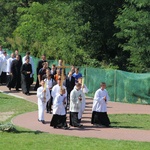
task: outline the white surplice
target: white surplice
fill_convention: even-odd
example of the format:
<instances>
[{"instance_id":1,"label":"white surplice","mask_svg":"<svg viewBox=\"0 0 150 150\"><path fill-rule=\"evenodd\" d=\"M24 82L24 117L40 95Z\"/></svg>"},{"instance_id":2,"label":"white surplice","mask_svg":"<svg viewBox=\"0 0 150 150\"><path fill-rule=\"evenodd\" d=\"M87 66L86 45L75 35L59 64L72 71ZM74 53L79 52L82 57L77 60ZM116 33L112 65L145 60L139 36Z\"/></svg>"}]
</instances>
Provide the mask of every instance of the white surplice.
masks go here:
<instances>
[{"instance_id":1,"label":"white surplice","mask_svg":"<svg viewBox=\"0 0 150 150\"><path fill-rule=\"evenodd\" d=\"M55 98L60 92L61 85L60 87L57 83L55 86L53 86L51 94L53 98L53 102ZM67 97L67 91L65 86L62 86L62 88L64 88L66 92L65 91L65 95L64 93L65 97Z\"/></svg>"},{"instance_id":2,"label":"white surplice","mask_svg":"<svg viewBox=\"0 0 150 150\"><path fill-rule=\"evenodd\" d=\"M40 120L44 120L44 111L46 108L46 104L47 102L50 98L50 94L49 89L46 88L46 92L43 92L44 88L44 86L43 88L42 86L37 89L38 104L38 119ZM44 96L46 98L46 102L44 102Z\"/></svg>"},{"instance_id":3,"label":"white surplice","mask_svg":"<svg viewBox=\"0 0 150 150\"><path fill-rule=\"evenodd\" d=\"M95 92L93 103L92 111L101 112L107 112L107 101L111 100L110 99L108 93L106 89L102 90L101 88L99 89ZM106 101L105 102L104 97L106 97Z\"/></svg>"},{"instance_id":4,"label":"white surplice","mask_svg":"<svg viewBox=\"0 0 150 150\"><path fill-rule=\"evenodd\" d=\"M83 92L83 96L81 105L80 109L78 113L78 119L81 119L84 111L85 109L86 104L85 93L89 93L87 92L89 91L86 85L84 84L83 88L81 88L82 92Z\"/></svg>"},{"instance_id":5,"label":"white surplice","mask_svg":"<svg viewBox=\"0 0 150 150\"><path fill-rule=\"evenodd\" d=\"M81 108L82 104L82 100L84 100L84 95L82 91L83 90L77 90L76 87L71 91L70 96L70 112L79 112L79 111ZM82 97L82 99L80 102L79 97Z\"/></svg>"},{"instance_id":6,"label":"white surplice","mask_svg":"<svg viewBox=\"0 0 150 150\"><path fill-rule=\"evenodd\" d=\"M10 75L11 71L11 66L12 62L14 59L15 58L10 58L8 59L7 60L7 75Z\"/></svg>"},{"instance_id":7,"label":"white surplice","mask_svg":"<svg viewBox=\"0 0 150 150\"><path fill-rule=\"evenodd\" d=\"M67 101L65 96L63 95L58 94L55 98L54 100L53 107L53 114L61 115L65 115L66 113L65 106L66 108ZM65 105L63 102L64 100L66 103Z\"/></svg>"}]
</instances>

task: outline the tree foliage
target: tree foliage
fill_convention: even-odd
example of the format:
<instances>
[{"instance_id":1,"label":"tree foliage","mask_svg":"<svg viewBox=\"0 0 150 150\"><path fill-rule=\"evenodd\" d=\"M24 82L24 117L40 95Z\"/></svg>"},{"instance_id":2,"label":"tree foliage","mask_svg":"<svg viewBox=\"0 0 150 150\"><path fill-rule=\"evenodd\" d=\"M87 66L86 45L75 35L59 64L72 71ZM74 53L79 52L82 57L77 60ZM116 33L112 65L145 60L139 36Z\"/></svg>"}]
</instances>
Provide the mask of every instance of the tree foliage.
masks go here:
<instances>
[{"instance_id":1,"label":"tree foliage","mask_svg":"<svg viewBox=\"0 0 150 150\"><path fill-rule=\"evenodd\" d=\"M123 42L119 44L123 49L125 51L129 51L130 53L129 64L128 69L135 72L147 72L150 67L150 58L149 60L150 54L150 5L149 0L126 0L126 2L123 7L119 12L120 12L115 22L116 27L120 29L120 30L116 35L119 39L123 39Z\"/></svg>"}]
</instances>

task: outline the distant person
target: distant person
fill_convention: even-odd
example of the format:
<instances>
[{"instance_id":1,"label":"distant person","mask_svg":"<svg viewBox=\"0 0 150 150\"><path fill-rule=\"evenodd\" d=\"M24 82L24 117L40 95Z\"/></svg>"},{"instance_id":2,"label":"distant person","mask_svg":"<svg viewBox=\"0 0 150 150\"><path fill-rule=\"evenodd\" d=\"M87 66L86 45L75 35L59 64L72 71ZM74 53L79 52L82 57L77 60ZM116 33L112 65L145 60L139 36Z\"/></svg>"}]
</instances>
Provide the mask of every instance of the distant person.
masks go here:
<instances>
[{"instance_id":1,"label":"distant person","mask_svg":"<svg viewBox=\"0 0 150 150\"><path fill-rule=\"evenodd\" d=\"M82 74L79 72L79 68L75 68L75 74L74 72L72 76L75 78L75 83L78 83L78 78L82 78Z\"/></svg>"},{"instance_id":2,"label":"distant person","mask_svg":"<svg viewBox=\"0 0 150 150\"><path fill-rule=\"evenodd\" d=\"M46 57L46 55L44 53L41 57L41 60L38 61L36 70L37 78L36 83L34 88L35 92L39 86L39 81L38 76L39 70L43 67L43 63L46 62L47 62Z\"/></svg>"},{"instance_id":3,"label":"distant person","mask_svg":"<svg viewBox=\"0 0 150 150\"><path fill-rule=\"evenodd\" d=\"M11 54L11 57L9 59L7 59L7 87L9 88L9 90L11 90L11 82L12 82L11 64L12 65L12 62L15 59L15 56L14 53ZM10 87L10 88L9 88Z\"/></svg>"},{"instance_id":4,"label":"distant person","mask_svg":"<svg viewBox=\"0 0 150 150\"><path fill-rule=\"evenodd\" d=\"M30 79L31 77L30 82L30 86L31 84L32 79L33 81L34 71L34 63L33 59L30 55L30 52L29 51L25 53L27 54L22 58L22 62L23 64L26 63L26 58L29 57L29 63L31 64L32 70L31 74L30 75Z\"/></svg>"},{"instance_id":5,"label":"distant person","mask_svg":"<svg viewBox=\"0 0 150 150\"><path fill-rule=\"evenodd\" d=\"M107 114L107 102L109 101L109 97L108 93L106 89L106 84L107 83L103 82L100 84L100 88L95 92L93 104L92 111L92 117L91 122L92 124L97 126L98 127L104 127L102 126L109 127L110 125L110 121Z\"/></svg>"},{"instance_id":6,"label":"distant person","mask_svg":"<svg viewBox=\"0 0 150 150\"><path fill-rule=\"evenodd\" d=\"M63 89L60 88L59 94L55 97L53 105L53 116L51 121L50 126L54 126L52 127L57 128L69 129L68 125L67 127L66 118L66 112L65 108L67 104L67 100L65 94L65 89L61 88Z\"/></svg>"},{"instance_id":7,"label":"distant person","mask_svg":"<svg viewBox=\"0 0 150 150\"><path fill-rule=\"evenodd\" d=\"M67 93L67 97L68 101L67 103L69 106L70 100L70 93L73 89L75 85L75 79L72 75L72 71L70 71L67 76L66 79L66 83Z\"/></svg>"},{"instance_id":8,"label":"distant person","mask_svg":"<svg viewBox=\"0 0 150 150\"><path fill-rule=\"evenodd\" d=\"M79 83L77 83L74 89L71 91L70 96L70 125L76 127L80 127L84 126L80 124L78 119L78 115L80 108L81 106L82 108L82 101L84 97L83 98L83 93L81 89L81 86L83 86Z\"/></svg>"},{"instance_id":9,"label":"distant person","mask_svg":"<svg viewBox=\"0 0 150 150\"><path fill-rule=\"evenodd\" d=\"M44 124L45 123L44 112L46 108L46 104L47 102L50 98L50 93L48 88L45 88L45 82L42 80L40 81L41 87L40 86L37 90L38 104L38 121L43 123Z\"/></svg>"},{"instance_id":10,"label":"distant person","mask_svg":"<svg viewBox=\"0 0 150 150\"><path fill-rule=\"evenodd\" d=\"M21 84L22 92L27 95L30 95L29 91L30 89L30 76L32 73L32 67L30 63L29 64L30 58L28 55L25 59L25 63L22 65L21 70Z\"/></svg>"},{"instance_id":11,"label":"distant person","mask_svg":"<svg viewBox=\"0 0 150 150\"><path fill-rule=\"evenodd\" d=\"M20 72L22 64L20 61L20 56L18 55L16 55L16 58L12 61L11 66L10 73L11 71L11 78L12 76L11 82L6 86L10 89L8 90L11 90L11 88L16 88L16 91L19 91L19 88L21 88L21 70Z\"/></svg>"},{"instance_id":12,"label":"distant person","mask_svg":"<svg viewBox=\"0 0 150 150\"><path fill-rule=\"evenodd\" d=\"M7 80L7 74L6 76L7 70L7 62L8 56L6 51L3 51L3 54L0 55L1 59L1 65L0 63L1 67L1 84L6 84Z\"/></svg>"}]
</instances>

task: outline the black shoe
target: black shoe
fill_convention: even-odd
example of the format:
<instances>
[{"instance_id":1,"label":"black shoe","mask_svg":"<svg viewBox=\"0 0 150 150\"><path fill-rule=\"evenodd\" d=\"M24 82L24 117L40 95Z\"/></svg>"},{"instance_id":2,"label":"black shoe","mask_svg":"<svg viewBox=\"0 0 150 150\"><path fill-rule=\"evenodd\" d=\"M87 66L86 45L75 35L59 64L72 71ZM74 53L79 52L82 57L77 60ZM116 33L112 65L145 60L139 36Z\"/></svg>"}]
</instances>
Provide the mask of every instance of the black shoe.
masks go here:
<instances>
[{"instance_id":1,"label":"black shoe","mask_svg":"<svg viewBox=\"0 0 150 150\"><path fill-rule=\"evenodd\" d=\"M63 127L64 130L66 130L70 128L71 127L66 126L68 127Z\"/></svg>"},{"instance_id":2,"label":"black shoe","mask_svg":"<svg viewBox=\"0 0 150 150\"><path fill-rule=\"evenodd\" d=\"M42 121L38 119L39 123L40 122Z\"/></svg>"},{"instance_id":3,"label":"black shoe","mask_svg":"<svg viewBox=\"0 0 150 150\"><path fill-rule=\"evenodd\" d=\"M51 113L53 112L49 111L50 114L53 114Z\"/></svg>"},{"instance_id":4,"label":"black shoe","mask_svg":"<svg viewBox=\"0 0 150 150\"><path fill-rule=\"evenodd\" d=\"M45 121L44 120L40 121L44 124L45 124Z\"/></svg>"},{"instance_id":5,"label":"black shoe","mask_svg":"<svg viewBox=\"0 0 150 150\"><path fill-rule=\"evenodd\" d=\"M50 111L46 111L46 113L50 113Z\"/></svg>"}]
</instances>

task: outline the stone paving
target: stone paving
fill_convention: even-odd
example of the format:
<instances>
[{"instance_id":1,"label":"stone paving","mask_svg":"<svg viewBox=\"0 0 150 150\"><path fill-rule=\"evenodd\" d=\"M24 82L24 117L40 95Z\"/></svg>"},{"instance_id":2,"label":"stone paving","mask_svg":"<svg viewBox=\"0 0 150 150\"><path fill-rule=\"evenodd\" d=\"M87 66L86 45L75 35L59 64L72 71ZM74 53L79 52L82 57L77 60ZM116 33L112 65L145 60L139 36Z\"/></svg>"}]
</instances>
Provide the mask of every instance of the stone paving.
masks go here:
<instances>
[{"instance_id":1,"label":"stone paving","mask_svg":"<svg viewBox=\"0 0 150 150\"><path fill-rule=\"evenodd\" d=\"M132 123L130 128L119 128L115 127L107 128L98 128L94 126L90 123L91 117L92 98L87 98L86 101L86 107L85 112L83 115L82 123L84 124L83 128L78 128L72 127L68 130L59 129L55 129L49 126L52 115L45 112L45 119L46 123L44 124L38 122L38 115L37 117L38 112L37 111L33 112L29 112L24 114L19 115L12 119L12 122L14 125L29 129L36 131L46 132L52 134L57 134L70 136L85 137L93 138L110 139L122 140L143 141L150 142L150 130L132 129ZM108 114L150 114L150 105L131 104L115 102L108 102ZM13 96L15 96L34 103L37 103L36 91L31 91L31 95L29 96L24 95L21 91L19 92L14 91L16 90L9 91L7 87L3 86L0 86L0 92L3 92ZM67 113L67 118L70 116ZM69 120L67 119L67 123Z\"/></svg>"}]
</instances>

